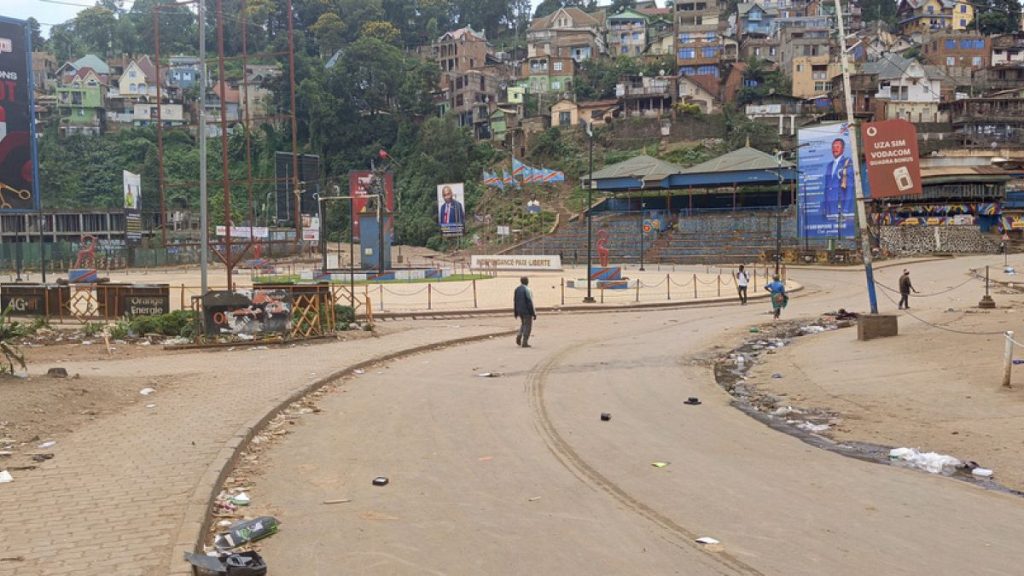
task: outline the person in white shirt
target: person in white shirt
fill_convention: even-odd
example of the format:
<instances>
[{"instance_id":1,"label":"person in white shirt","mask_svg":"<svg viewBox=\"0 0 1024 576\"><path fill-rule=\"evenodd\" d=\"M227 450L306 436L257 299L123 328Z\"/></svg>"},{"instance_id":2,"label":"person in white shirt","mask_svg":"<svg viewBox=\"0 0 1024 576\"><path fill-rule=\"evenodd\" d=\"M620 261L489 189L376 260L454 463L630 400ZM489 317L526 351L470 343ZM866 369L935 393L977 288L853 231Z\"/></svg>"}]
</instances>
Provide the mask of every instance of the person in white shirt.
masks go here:
<instances>
[{"instance_id":1,"label":"person in white shirt","mask_svg":"<svg viewBox=\"0 0 1024 576\"><path fill-rule=\"evenodd\" d=\"M747 303L747 291L750 279L743 265L740 265L737 273L736 274L736 280L740 301L743 306Z\"/></svg>"}]
</instances>

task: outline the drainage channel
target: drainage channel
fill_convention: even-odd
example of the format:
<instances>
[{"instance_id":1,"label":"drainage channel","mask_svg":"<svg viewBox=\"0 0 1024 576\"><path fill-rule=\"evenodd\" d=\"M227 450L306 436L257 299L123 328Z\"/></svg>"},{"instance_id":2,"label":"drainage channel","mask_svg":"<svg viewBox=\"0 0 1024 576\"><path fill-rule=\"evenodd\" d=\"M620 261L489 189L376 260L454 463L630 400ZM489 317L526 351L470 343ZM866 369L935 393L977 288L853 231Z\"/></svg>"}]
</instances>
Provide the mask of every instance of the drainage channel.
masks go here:
<instances>
[{"instance_id":1,"label":"drainage channel","mask_svg":"<svg viewBox=\"0 0 1024 576\"><path fill-rule=\"evenodd\" d=\"M812 446L863 461L892 466L909 467L890 459L890 452L894 447L854 441L837 442L823 434L842 419L841 413L821 408L806 408L789 404L785 398L773 394L766 388L748 380L747 374L754 365L765 360L765 356L774 354L799 338L855 326L856 320L837 320L831 316L824 316L815 321L802 323L791 321L751 328L751 335L739 346L715 359L713 368L716 382L733 397L731 405L774 430L791 435ZM975 477L968 466L964 466L945 476L991 490L1024 497L1024 492L1004 486L993 480Z\"/></svg>"}]
</instances>

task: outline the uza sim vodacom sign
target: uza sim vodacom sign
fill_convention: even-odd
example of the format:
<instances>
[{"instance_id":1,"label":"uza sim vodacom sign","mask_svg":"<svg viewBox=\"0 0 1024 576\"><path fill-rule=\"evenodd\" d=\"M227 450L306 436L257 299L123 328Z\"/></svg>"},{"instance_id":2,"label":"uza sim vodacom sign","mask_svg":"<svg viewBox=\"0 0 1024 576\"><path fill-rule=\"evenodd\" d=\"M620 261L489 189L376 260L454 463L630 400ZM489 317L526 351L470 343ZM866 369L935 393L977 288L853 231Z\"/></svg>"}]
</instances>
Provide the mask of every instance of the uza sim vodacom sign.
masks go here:
<instances>
[{"instance_id":1,"label":"uza sim vodacom sign","mask_svg":"<svg viewBox=\"0 0 1024 576\"><path fill-rule=\"evenodd\" d=\"M922 189L916 127L906 120L889 120L864 124L862 128L862 140L872 199L901 196L922 195Z\"/></svg>"}]
</instances>

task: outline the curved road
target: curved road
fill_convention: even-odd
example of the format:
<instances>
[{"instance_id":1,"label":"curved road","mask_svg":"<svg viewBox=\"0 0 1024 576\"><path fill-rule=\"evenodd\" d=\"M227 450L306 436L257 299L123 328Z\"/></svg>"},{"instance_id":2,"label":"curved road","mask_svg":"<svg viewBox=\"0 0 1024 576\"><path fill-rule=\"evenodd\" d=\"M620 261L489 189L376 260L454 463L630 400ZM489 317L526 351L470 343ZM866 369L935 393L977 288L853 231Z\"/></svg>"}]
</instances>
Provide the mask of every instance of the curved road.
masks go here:
<instances>
[{"instance_id":1,"label":"curved road","mask_svg":"<svg viewBox=\"0 0 1024 576\"><path fill-rule=\"evenodd\" d=\"M666 310L539 317L530 349L518 349L509 337L421 354L342 383L339 391L322 399L323 412L306 420L262 459L266 470L253 493L257 502L283 520L282 532L263 543L263 553L274 574L541 574L832 575L1019 575L1024 556L1018 533L1024 525L1024 500L941 477L853 460L815 448L768 428L729 406L730 399L715 383L706 361L744 336L748 325L769 320L765 303ZM806 293L792 301L786 316L811 316L835 308L864 309L862 273L799 271ZM722 543L707 549L693 541L703 535ZM390 486L373 487L372 478L389 476ZM349 504L324 505L324 499L352 498ZM688 396L700 396L703 406L683 405ZM916 264L939 272L950 263ZM479 372L501 372L498 378L477 377ZM612 420L602 423L600 413L611 412Z\"/></svg>"}]
</instances>

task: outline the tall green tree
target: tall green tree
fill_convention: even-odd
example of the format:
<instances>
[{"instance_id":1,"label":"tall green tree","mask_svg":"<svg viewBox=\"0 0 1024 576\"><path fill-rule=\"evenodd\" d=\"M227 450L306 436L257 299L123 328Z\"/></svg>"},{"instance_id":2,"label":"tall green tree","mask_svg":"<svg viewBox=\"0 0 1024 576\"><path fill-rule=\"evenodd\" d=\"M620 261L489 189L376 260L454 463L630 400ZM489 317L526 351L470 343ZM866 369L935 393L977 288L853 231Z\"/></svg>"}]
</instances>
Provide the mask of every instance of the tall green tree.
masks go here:
<instances>
[{"instance_id":1,"label":"tall green tree","mask_svg":"<svg viewBox=\"0 0 1024 576\"><path fill-rule=\"evenodd\" d=\"M1021 22L1021 6L1018 0L985 0L974 4L975 14L975 21L971 23L970 29L979 29L981 33L989 35L994 34L1006 34L1019 32Z\"/></svg>"},{"instance_id":2,"label":"tall green tree","mask_svg":"<svg viewBox=\"0 0 1024 576\"><path fill-rule=\"evenodd\" d=\"M108 57L115 53L118 47L114 46L115 32L117 25L117 19L114 12L107 8L100 6L96 6L91 8L87 8L78 13L74 20L74 33L81 41L83 46L87 51L92 52L102 57Z\"/></svg>"}]
</instances>

